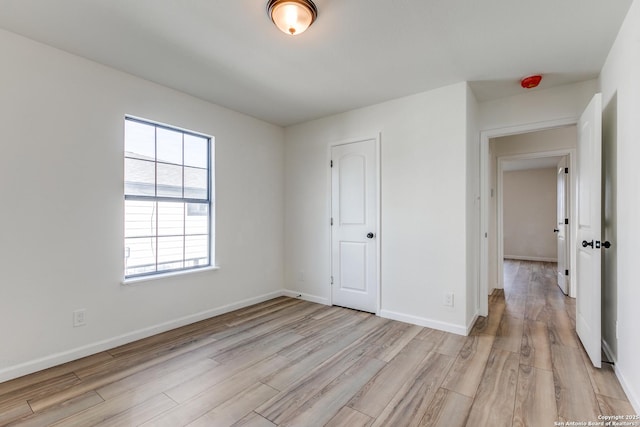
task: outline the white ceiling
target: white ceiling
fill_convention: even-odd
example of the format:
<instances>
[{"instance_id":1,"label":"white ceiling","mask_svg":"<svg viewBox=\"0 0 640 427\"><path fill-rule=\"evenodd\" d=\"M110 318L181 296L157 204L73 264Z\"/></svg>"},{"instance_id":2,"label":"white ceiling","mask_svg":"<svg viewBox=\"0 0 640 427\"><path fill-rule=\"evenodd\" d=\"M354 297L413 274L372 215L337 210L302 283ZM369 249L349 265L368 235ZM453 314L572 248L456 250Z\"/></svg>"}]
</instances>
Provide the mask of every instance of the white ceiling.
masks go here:
<instances>
[{"instance_id":1,"label":"white ceiling","mask_svg":"<svg viewBox=\"0 0 640 427\"><path fill-rule=\"evenodd\" d=\"M545 77L539 89L597 77L632 0L383 0L315 0L319 10L318 20L308 31L296 37L287 36L276 29L266 14L266 0L0 0L0 27L243 113L280 125L288 125L467 80L480 101L522 92L518 79L533 73L543 73Z\"/></svg>"}]
</instances>

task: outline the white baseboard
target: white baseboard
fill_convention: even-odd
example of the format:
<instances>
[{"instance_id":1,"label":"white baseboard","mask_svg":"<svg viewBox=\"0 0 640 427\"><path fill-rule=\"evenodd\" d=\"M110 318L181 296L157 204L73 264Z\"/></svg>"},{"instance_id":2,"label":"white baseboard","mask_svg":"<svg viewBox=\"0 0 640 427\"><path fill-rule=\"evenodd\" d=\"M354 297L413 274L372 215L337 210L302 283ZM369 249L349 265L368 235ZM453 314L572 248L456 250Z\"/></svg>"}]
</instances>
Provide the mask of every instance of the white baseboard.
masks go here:
<instances>
[{"instance_id":1,"label":"white baseboard","mask_svg":"<svg viewBox=\"0 0 640 427\"><path fill-rule=\"evenodd\" d=\"M606 340L602 339L602 348L605 355L610 362L613 362L614 371L626 395L636 414L640 414L640 399L636 396L632 390L628 385L623 374L620 370L617 363L617 357L613 352L610 346Z\"/></svg>"},{"instance_id":2,"label":"white baseboard","mask_svg":"<svg viewBox=\"0 0 640 427\"><path fill-rule=\"evenodd\" d=\"M321 297L291 290L284 290L282 295L294 298L298 298L307 301L324 305L330 305L329 300L326 298Z\"/></svg>"},{"instance_id":3,"label":"white baseboard","mask_svg":"<svg viewBox=\"0 0 640 427\"><path fill-rule=\"evenodd\" d=\"M156 325L90 344L23 363L0 370L0 383L45 369L75 360L104 351L138 340L203 320L278 297L288 295L281 290L259 296L179 318Z\"/></svg>"},{"instance_id":4,"label":"white baseboard","mask_svg":"<svg viewBox=\"0 0 640 427\"><path fill-rule=\"evenodd\" d=\"M525 256L513 255L504 255L504 259L518 260L527 261L551 262L557 263L557 258L547 257L545 257Z\"/></svg>"},{"instance_id":5,"label":"white baseboard","mask_svg":"<svg viewBox=\"0 0 640 427\"><path fill-rule=\"evenodd\" d=\"M444 322L416 316L385 310L380 310L379 316L385 318L395 320L430 328L465 336L467 335L467 327L460 325Z\"/></svg>"},{"instance_id":6,"label":"white baseboard","mask_svg":"<svg viewBox=\"0 0 640 427\"><path fill-rule=\"evenodd\" d=\"M614 371L626 395L636 414L640 414L640 401L639 396L636 395L629 386L623 374L616 363L614 366Z\"/></svg>"}]
</instances>

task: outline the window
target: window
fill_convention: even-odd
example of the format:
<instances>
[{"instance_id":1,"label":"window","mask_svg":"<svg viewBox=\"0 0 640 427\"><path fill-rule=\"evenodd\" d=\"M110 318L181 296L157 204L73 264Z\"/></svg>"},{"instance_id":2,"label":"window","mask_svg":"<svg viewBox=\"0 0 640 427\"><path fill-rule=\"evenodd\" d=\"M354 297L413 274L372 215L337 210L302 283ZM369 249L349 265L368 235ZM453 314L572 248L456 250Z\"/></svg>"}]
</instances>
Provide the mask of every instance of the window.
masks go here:
<instances>
[{"instance_id":1,"label":"window","mask_svg":"<svg viewBox=\"0 0 640 427\"><path fill-rule=\"evenodd\" d=\"M124 188L125 206L125 278L199 268L211 265L211 138L203 135L137 119L125 117L125 184Z\"/></svg>"}]
</instances>

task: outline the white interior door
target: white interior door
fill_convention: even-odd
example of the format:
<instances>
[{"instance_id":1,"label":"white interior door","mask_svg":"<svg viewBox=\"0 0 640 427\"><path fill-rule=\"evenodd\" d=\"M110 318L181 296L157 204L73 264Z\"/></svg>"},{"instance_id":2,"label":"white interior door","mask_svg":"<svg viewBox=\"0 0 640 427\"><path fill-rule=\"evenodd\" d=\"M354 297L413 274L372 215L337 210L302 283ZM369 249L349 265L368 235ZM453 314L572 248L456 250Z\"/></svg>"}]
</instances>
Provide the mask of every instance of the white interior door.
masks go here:
<instances>
[{"instance_id":1,"label":"white interior door","mask_svg":"<svg viewBox=\"0 0 640 427\"><path fill-rule=\"evenodd\" d=\"M569 280L569 256L568 251L569 247L568 242L569 227L567 224L569 216L569 189L568 162L566 156L557 163L557 218L556 227L553 231L557 233L557 276L557 283L563 293L568 294Z\"/></svg>"},{"instance_id":2,"label":"white interior door","mask_svg":"<svg viewBox=\"0 0 640 427\"><path fill-rule=\"evenodd\" d=\"M373 139L331 147L332 167L332 304L376 313L378 304L378 228L378 189L377 166L377 141Z\"/></svg>"},{"instance_id":3,"label":"white interior door","mask_svg":"<svg viewBox=\"0 0 640 427\"><path fill-rule=\"evenodd\" d=\"M602 103L601 94L596 94L582 115L578 124L577 171L578 202L577 215L577 276L576 327L577 333L594 366L601 367L601 222L601 165L602 159L601 126Z\"/></svg>"}]
</instances>

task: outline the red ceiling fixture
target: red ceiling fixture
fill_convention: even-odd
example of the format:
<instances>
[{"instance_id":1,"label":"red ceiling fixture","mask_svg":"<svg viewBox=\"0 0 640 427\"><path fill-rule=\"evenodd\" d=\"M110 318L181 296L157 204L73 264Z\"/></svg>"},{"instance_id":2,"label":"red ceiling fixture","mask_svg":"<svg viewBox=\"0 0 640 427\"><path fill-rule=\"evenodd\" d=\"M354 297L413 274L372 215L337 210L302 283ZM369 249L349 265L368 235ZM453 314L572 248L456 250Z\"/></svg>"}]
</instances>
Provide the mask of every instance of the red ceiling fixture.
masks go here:
<instances>
[{"instance_id":1,"label":"red ceiling fixture","mask_svg":"<svg viewBox=\"0 0 640 427\"><path fill-rule=\"evenodd\" d=\"M542 75L534 75L523 78L521 81L521 86L526 89L531 89L537 87L542 79Z\"/></svg>"}]
</instances>

